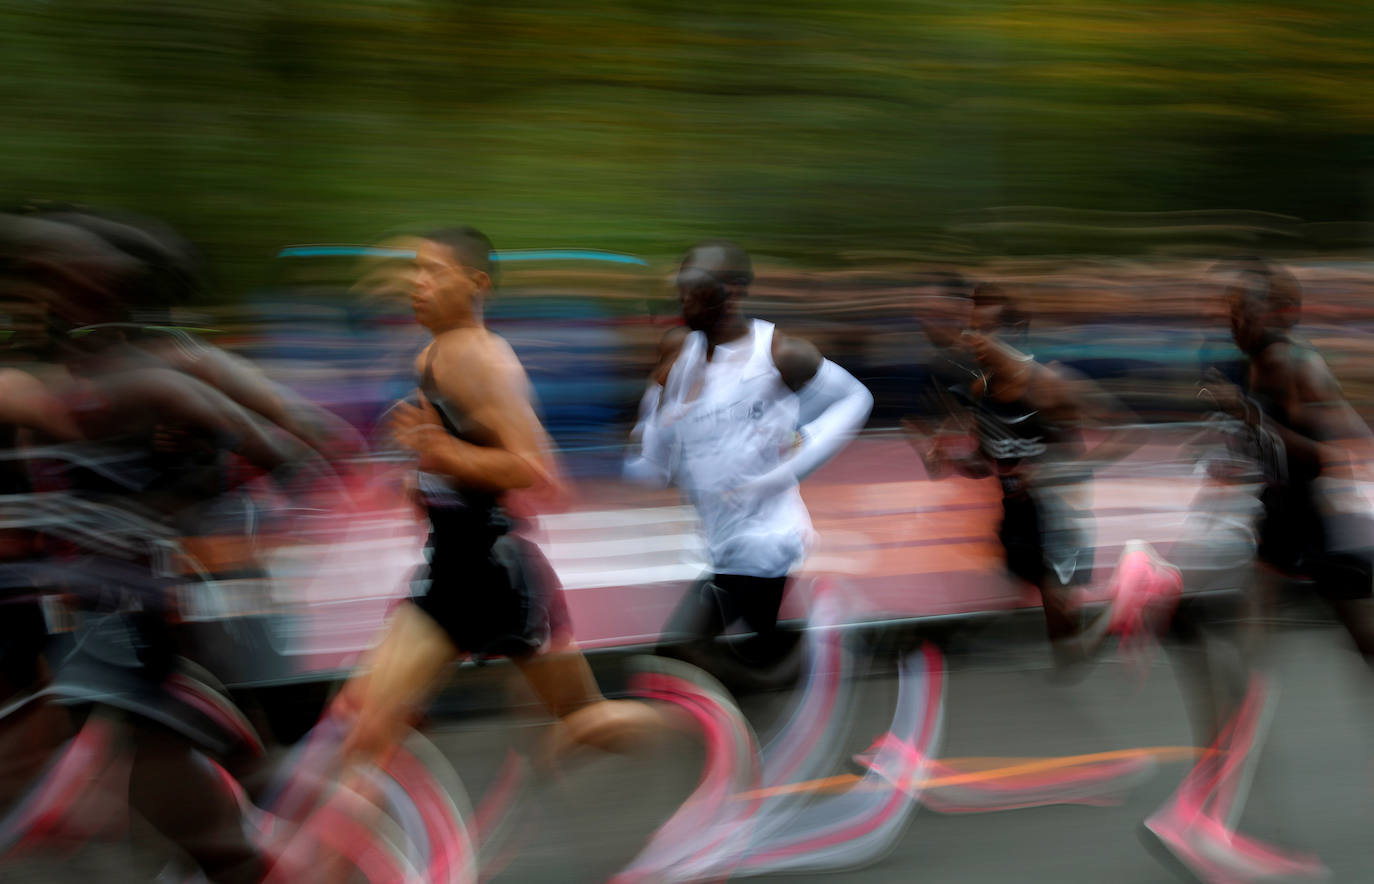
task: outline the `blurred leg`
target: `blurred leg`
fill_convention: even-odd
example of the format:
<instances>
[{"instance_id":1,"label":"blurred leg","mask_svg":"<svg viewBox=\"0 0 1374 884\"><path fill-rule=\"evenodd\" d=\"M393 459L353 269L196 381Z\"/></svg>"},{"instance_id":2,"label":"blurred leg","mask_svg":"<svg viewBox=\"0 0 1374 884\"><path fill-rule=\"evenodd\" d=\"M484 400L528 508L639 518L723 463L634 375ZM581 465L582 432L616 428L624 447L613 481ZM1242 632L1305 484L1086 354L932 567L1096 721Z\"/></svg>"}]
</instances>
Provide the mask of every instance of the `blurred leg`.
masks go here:
<instances>
[{"instance_id":1,"label":"blurred leg","mask_svg":"<svg viewBox=\"0 0 1374 884\"><path fill-rule=\"evenodd\" d=\"M1332 600L1331 604L1336 615L1349 634L1367 664L1374 666L1374 599L1355 599Z\"/></svg>"},{"instance_id":2,"label":"blurred leg","mask_svg":"<svg viewBox=\"0 0 1374 884\"><path fill-rule=\"evenodd\" d=\"M586 658L574 644L564 643L544 652L513 661L546 708L560 723L553 739L550 761L555 761L576 746L586 746L614 753L627 753L643 748L673 725L661 709L646 702L634 700L608 700L602 696Z\"/></svg>"},{"instance_id":3,"label":"blurred leg","mask_svg":"<svg viewBox=\"0 0 1374 884\"><path fill-rule=\"evenodd\" d=\"M459 650L441 626L429 615L413 604L407 603L398 607L389 624L383 640L341 692L336 708L355 718L344 748L346 753L370 757L385 752L403 735L433 691L447 668L459 655Z\"/></svg>"},{"instance_id":4,"label":"blurred leg","mask_svg":"<svg viewBox=\"0 0 1374 884\"><path fill-rule=\"evenodd\" d=\"M716 638L722 634L730 621L725 606L728 601L716 585L716 577L696 581L686 592L664 626L662 637L656 651L659 655L677 658L712 672L719 657L714 646Z\"/></svg>"},{"instance_id":5,"label":"blurred leg","mask_svg":"<svg viewBox=\"0 0 1374 884\"><path fill-rule=\"evenodd\" d=\"M131 806L162 834L183 850L198 864L209 880L221 884L247 884L259 881L267 871L265 860L250 840L236 798L202 756L184 738L160 726L141 722L133 725L134 759L130 773L129 796Z\"/></svg>"},{"instance_id":6,"label":"blurred leg","mask_svg":"<svg viewBox=\"0 0 1374 884\"><path fill-rule=\"evenodd\" d=\"M733 596L733 609L738 610L746 624L754 635L736 646L747 662L763 666L776 664L795 648L799 635L780 630L778 619L788 581L786 577L764 578L736 577L732 575L721 575L717 579L719 585Z\"/></svg>"}]
</instances>

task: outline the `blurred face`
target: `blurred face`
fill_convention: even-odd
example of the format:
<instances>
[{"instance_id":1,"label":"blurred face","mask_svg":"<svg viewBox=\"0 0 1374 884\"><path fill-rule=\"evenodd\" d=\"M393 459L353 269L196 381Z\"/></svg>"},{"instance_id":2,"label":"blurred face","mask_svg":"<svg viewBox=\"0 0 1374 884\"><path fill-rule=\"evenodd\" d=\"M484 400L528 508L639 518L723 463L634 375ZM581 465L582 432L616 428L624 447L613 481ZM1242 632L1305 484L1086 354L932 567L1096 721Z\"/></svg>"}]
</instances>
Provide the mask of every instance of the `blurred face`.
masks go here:
<instances>
[{"instance_id":1,"label":"blurred face","mask_svg":"<svg viewBox=\"0 0 1374 884\"><path fill-rule=\"evenodd\" d=\"M680 272L677 279L678 294L685 323L692 330L705 332L720 326L730 313L734 301L730 288L704 271L688 268Z\"/></svg>"},{"instance_id":2,"label":"blurred face","mask_svg":"<svg viewBox=\"0 0 1374 884\"><path fill-rule=\"evenodd\" d=\"M448 246L426 240L417 243L411 292L411 306L419 323L432 331L441 331L470 321L476 311L476 300L490 285L490 279L485 272L464 265Z\"/></svg>"},{"instance_id":3,"label":"blurred face","mask_svg":"<svg viewBox=\"0 0 1374 884\"><path fill-rule=\"evenodd\" d=\"M992 305L976 306L971 310L969 327L965 337L976 359L980 362L985 362L999 342L998 333L1002 326L1004 305Z\"/></svg>"},{"instance_id":4,"label":"blurred face","mask_svg":"<svg viewBox=\"0 0 1374 884\"><path fill-rule=\"evenodd\" d=\"M1250 291L1246 286L1238 285L1230 290L1228 294L1229 317L1233 339L1239 349L1246 353L1253 352L1259 348L1264 340L1270 317L1265 300L1257 294Z\"/></svg>"},{"instance_id":5,"label":"blurred face","mask_svg":"<svg viewBox=\"0 0 1374 884\"><path fill-rule=\"evenodd\" d=\"M953 349L963 346L962 333L971 326L971 303L968 299L942 295L932 295L922 304L917 317L923 331L932 344L943 349Z\"/></svg>"}]
</instances>

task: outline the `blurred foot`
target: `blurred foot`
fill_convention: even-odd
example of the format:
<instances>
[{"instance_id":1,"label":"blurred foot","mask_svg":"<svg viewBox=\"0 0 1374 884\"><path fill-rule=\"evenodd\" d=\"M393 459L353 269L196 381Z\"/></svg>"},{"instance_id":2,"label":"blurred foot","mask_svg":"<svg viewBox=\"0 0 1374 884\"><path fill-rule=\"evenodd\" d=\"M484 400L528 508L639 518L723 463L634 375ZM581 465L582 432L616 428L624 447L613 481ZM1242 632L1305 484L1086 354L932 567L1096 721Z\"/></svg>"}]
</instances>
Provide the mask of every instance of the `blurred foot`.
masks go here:
<instances>
[{"instance_id":1,"label":"blurred foot","mask_svg":"<svg viewBox=\"0 0 1374 884\"><path fill-rule=\"evenodd\" d=\"M1158 555L1150 544L1139 540L1130 540L1126 545L1112 580L1113 598L1106 614L1108 631L1124 639L1146 636L1157 636L1166 630L1182 596L1182 575L1178 569Z\"/></svg>"},{"instance_id":2,"label":"blurred foot","mask_svg":"<svg viewBox=\"0 0 1374 884\"><path fill-rule=\"evenodd\" d=\"M1167 631L1182 595L1182 573L1164 559L1145 541L1132 540L1127 543L1108 587L1111 597L1107 609L1086 621L1081 637L1086 656L1096 656L1113 635L1118 639L1124 652L1138 662L1147 663L1157 639Z\"/></svg>"},{"instance_id":3,"label":"blurred foot","mask_svg":"<svg viewBox=\"0 0 1374 884\"><path fill-rule=\"evenodd\" d=\"M1096 661L1100 644L1091 640L1089 630L1084 628L1074 634L1050 640L1050 647L1052 666L1050 677L1052 681L1061 684L1075 684L1082 681L1091 670L1090 664Z\"/></svg>"},{"instance_id":4,"label":"blurred foot","mask_svg":"<svg viewBox=\"0 0 1374 884\"><path fill-rule=\"evenodd\" d=\"M1229 829L1211 817L1201 816L1186 822L1167 808L1147 819L1142 828L1142 838L1163 862L1187 880L1199 881L1205 884L1274 884L1319 881L1329 877L1330 871L1314 856L1281 850Z\"/></svg>"}]
</instances>

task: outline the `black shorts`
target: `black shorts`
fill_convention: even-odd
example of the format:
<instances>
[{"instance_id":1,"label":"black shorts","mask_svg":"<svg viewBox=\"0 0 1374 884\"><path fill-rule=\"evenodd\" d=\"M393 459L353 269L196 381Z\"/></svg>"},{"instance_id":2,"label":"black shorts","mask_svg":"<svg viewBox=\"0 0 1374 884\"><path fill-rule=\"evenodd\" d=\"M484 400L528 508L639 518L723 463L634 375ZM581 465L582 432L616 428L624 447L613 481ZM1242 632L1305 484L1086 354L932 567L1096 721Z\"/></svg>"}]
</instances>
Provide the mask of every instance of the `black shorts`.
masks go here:
<instances>
[{"instance_id":1,"label":"black shorts","mask_svg":"<svg viewBox=\"0 0 1374 884\"><path fill-rule=\"evenodd\" d=\"M420 569L412 602L440 625L461 652L479 657L520 657L532 655L552 639L570 635L571 629L562 591L550 566L535 545L508 532L511 525L499 513L469 509L430 509L431 531L427 545L429 562Z\"/></svg>"},{"instance_id":2,"label":"black shorts","mask_svg":"<svg viewBox=\"0 0 1374 884\"><path fill-rule=\"evenodd\" d=\"M1046 581L1063 586L1087 583L1091 575L1091 549L1078 527L1071 522L1074 515L1024 490L1003 497L1003 518L999 528L999 539L1003 547L1008 570L1016 576L1038 587L1044 586Z\"/></svg>"},{"instance_id":3,"label":"black shorts","mask_svg":"<svg viewBox=\"0 0 1374 884\"><path fill-rule=\"evenodd\" d=\"M236 706L227 689L205 669L176 655L171 628L158 615L145 612L124 612L87 616L78 632L75 649L57 667L49 693L59 702L71 706L104 706L122 710L165 727L215 756L226 757L246 750L257 753L259 737Z\"/></svg>"},{"instance_id":4,"label":"black shorts","mask_svg":"<svg viewBox=\"0 0 1374 884\"><path fill-rule=\"evenodd\" d=\"M664 629L664 638L696 640L716 637L737 621L743 621L750 630L759 635L768 635L776 632L779 613L789 577L760 577L730 574L715 574L697 581L686 593Z\"/></svg>"},{"instance_id":5,"label":"black shorts","mask_svg":"<svg viewBox=\"0 0 1374 884\"><path fill-rule=\"evenodd\" d=\"M1374 587L1374 558L1368 548L1332 549L1332 534L1342 529L1318 505L1316 489L1304 485L1268 486L1260 495L1263 511L1258 528L1258 558L1279 571L1311 580L1318 593L1331 600L1350 600L1370 597Z\"/></svg>"},{"instance_id":6,"label":"black shorts","mask_svg":"<svg viewBox=\"0 0 1374 884\"><path fill-rule=\"evenodd\" d=\"M0 697L30 689L37 681L39 673L39 660L47 644L48 627L39 602L31 600L13 601L0 599Z\"/></svg>"}]
</instances>

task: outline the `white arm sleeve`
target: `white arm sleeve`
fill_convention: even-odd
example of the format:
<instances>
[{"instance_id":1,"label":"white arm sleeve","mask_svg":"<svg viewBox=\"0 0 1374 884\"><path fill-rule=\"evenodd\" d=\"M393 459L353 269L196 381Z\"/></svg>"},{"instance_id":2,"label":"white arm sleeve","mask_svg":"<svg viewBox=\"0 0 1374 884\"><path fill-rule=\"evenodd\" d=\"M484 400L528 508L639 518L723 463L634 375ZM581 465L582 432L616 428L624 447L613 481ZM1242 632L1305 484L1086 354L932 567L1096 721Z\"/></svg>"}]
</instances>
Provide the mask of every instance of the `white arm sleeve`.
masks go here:
<instances>
[{"instance_id":1,"label":"white arm sleeve","mask_svg":"<svg viewBox=\"0 0 1374 884\"><path fill-rule=\"evenodd\" d=\"M801 444L790 457L769 471L746 484L753 493L776 493L801 481L815 471L843 448L864 425L871 411L874 401L871 392L845 370L828 360L824 360L815 375L798 393L800 400Z\"/></svg>"},{"instance_id":2,"label":"white arm sleeve","mask_svg":"<svg viewBox=\"0 0 1374 884\"><path fill-rule=\"evenodd\" d=\"M631 443L623 469L623 475L626 480L655 487L665 487L671 482L673 457L673 435L670 429L663 427L659 420L659 404L664 389L657 384L650 384L640 403L639 420L631 434Z\"/></svg>"},{"instance_id":3,"label":"white arm sleeve","mask_svg":"<svg viewBox=\"0 0 1374 884\"><path fill-rule=\"evenodd\" d=\"M807 477L840 451L864 426L875 403L871 392L854 377L838 365L828 360L823 360L815 375L799 392L802 445L782 466L788 467L798 482Z\"/></svg>"}]
</instances>

